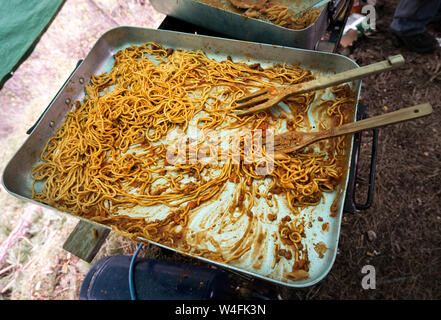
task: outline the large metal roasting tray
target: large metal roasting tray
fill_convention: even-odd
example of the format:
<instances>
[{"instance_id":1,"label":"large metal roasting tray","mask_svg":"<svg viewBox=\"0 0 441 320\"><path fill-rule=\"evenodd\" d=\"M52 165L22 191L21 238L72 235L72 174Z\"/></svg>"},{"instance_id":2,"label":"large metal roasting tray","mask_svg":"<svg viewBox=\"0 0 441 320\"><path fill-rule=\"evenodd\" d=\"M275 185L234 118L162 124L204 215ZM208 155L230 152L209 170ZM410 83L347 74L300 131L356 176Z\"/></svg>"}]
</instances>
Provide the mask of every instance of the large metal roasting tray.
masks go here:
<instances>
[{"instance_id":1,"label":"large metal roasting tray","mask_svg":"<svg viewBox=\"0 0 441 320\"><path fill-rule=\"evenodd\" d=\"M224 60L229 56L235 61L251 63L259 63L263 66L276 63L300 64L304 68L311 69L313 73L326 74L333 72L339 72L359 67L354 61L341 55L279 46L262 44L169 31L134 27L119 27L108 31L99 39L83 61L73 73L40 118L26 140L7 165L2 176L2 182L6 190L13 195L24 200L36 203L31 197L31 169L39 160L40 154L46 142L62 123L66 115L72 108L74 102L84 97L84 88L93 74L100 74L111 69L114 61L113 55L123 48L148 42L155 42L167 48L196 50L202 49L210 59ZM277 231L277 220L272 225L268 221L257 224L254 231L264 235L259 252L259 263L256 263L256 254L250 250L250 254L244 254L242 258L227 263L223 263L198 256L196 258L254 277L265 279L285 286L296 287L310 286L324 278L330 270L336 257L348 174L337 192L326 193L325 202L314 207L307 207L299 213L310 224L305 224L306 237L303 244L309 248L308 252L310 263L309 278L294 281L286 278L283 274L292 267L293 261L281 261L273 271L272 267L274 244L271 234ZM216 214L222 211L222 204L231 200L231 195L221 201L218 207L208 206L209 212L201 210L201 214ZM328 249L321 259L313 247L320 242L324 243ZM291 213L286 205L279 204L277 210L279 218ZM256 211L266 216L270 212L264 201L258 207ZM337 205L337 212L333 218L330 214L330 207L334 200ZM357 81L350 84L359 96L361 81ZM352 152L352 139L348 149L347 171L350 170L350 156ZM330 94L328 89L317 93L325 98ZM329 228L323 231L323 224L328 224ZM160 243L154 244L174 250ZM241 230L236 230L236 236L240 236ZM45 207L52 208L46 204L37 203ZM216 230L208 231L214 236ZM321 217L324 221L318 221L316 217ZM310 117L315 117L311 111ZM354 114L358 111L356 106Z\"/></svg>"}]
</instances>

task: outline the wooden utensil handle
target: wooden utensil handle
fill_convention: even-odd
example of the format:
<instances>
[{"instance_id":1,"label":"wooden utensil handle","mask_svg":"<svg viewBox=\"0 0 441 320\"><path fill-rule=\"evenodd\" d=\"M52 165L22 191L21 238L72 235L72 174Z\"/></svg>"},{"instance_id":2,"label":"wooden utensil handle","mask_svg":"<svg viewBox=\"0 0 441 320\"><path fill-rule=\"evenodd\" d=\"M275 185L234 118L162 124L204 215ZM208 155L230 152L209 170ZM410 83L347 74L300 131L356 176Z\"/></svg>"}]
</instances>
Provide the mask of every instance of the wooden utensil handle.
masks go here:
<instances>
[{"instance_id":1,"label":"wooden utensil handle","mask_svg":"<svg viewBox=\"0 0 441 320\"><path fill-rule=\"evenodd\" d=\"M330 128L326 132L329 137L333 137L356 132L368 129L376 128L409 120L429 115L432 111L432 107L429 103L426 103L406 108L396 111L381 115L376 116L363 120L345 124L339 127Z\"/></svg>"},{"instance_id":2,"label":"wooden utensil handle","mask_svg":"<svg viewBox=\"0 0 441 320\"><path fill-rule=\"evenodd\" d=\"M390 57L386 60L365 66L353 69L329 76L324 77L311 81L300 84L289 86L283 89L282 94L287 95L295 93L299 94L312 91L326 88L343 83L363 78L367 76L376 74L397 68L403 65L405 60L402 55L396 55Z\"/></svg>"}]
</instances>

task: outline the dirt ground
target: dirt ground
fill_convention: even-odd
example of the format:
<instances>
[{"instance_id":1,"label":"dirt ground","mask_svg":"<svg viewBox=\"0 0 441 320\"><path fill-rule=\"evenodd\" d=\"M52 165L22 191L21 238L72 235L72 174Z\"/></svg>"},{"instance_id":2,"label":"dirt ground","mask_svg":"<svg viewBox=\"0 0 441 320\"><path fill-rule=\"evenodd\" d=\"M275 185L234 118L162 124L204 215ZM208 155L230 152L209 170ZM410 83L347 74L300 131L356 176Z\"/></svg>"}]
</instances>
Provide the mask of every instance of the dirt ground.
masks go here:
<instances>
[{"instance_id":1,"label":"dirt ground","mask_svg":"<svg viewBox=\"0 0 441 320\"><path fill-rule=\"evenodd\" d=\"M441 299L441 293L441 130L439 124L441 120L441 49L432 54L415 54L401 47L388 28L398 1L377 1L377 32L359 39L349 50L340 50L362 66L401 53L407 62L400 70L386 73L363 80L360 102L368 107L368 116L426 102L432 103L434 111L431 116L379 129L373 204L369 209L354 214L344 213L339 246L335 263L327 277L316 285L302 289L291 289L255 279L245 279L235 274L230 274L232 298L253 299L256 292L272 299L310 300L317 299ZM33 53L0 92L0 107L6 120L0 131L0 142L6 151L0 160L2 170L15 150L25 139L25 131L35 120L56 92L76 60L84 56L102 31L128 20L126 12L134 13L142 5L150 20L131 20L134 24L156 27L163 16L152 11L148 3L138 1L126 2L112 1L106 4L102 1L68 1L63 8ZM134 254L137 245L112 232L92 263L88 264L61 249L61 244L78 221L74 218L66 217L46 209L33 217L33 225L25 237L10 254L6 265L0 268L0 299L77 299L82 279L93 263L103 256L118 254ZM61 35L67 27L64 23L75 13L81 12L95 28L83 27L83 34L65 43L77 43L76 49L58 47L60 51L47 53L54 38ZM0 243L14 227L25 204L1 191L0 198L4 213L0 220ZM361 203L365 200L372 138L370 133L365 133L359 163L356 199ZM201 265L205 263L150 245L142 249L139 256ZM367 290L361 286L364 265L374 266L376 273L376 288ZM37 69L41 75L41 86L36 86L29 78ZM5 111L5 104L25 111L23 115ZM432 24L428 30L440 38ZM45 74L58 72L51 80ZM23 102L28 102L29 110L25 110ZM51 65L50 61L59 61L58 65Z\"/></svg>"}]
</instances>

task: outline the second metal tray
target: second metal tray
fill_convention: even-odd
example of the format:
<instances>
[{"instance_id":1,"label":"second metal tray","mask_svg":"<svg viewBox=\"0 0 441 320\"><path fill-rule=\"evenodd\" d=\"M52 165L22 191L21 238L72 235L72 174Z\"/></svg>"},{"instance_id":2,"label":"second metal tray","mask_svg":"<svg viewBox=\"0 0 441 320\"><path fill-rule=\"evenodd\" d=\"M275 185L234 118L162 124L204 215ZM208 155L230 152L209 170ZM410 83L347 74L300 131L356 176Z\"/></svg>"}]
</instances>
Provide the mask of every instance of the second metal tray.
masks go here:
<instances>
[{"instance_id":1,"label":"second metal tray","mask_svg":"<svg viewBox=\"0 0 441 320\"><path fill-rule=\"evenodd\" d=\"M314 23L305 29L295 30L282 27L259 19L249 18L231 10L225 0L203 1L199 2L194 0L150 0L151 4L157 11L182 20L217 32L236 39L300 48L311 49L315 49L323 34L328 26L328 14L327 5L320 8L321 14ZM286 1L284 4L296 12L306 8L315 2L311 0L304 1Z\"/></svg>"}]
</instances>

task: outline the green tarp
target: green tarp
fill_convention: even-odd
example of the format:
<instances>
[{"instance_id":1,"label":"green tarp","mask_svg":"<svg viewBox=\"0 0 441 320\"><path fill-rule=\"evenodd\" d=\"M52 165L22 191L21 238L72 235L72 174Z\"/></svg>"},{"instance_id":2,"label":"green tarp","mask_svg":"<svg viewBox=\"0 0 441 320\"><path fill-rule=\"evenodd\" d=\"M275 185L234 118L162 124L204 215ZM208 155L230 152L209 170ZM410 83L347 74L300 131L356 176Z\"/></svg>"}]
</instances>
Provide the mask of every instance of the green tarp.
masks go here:
<instances>
[{"instance_id":1,"label":"green tarp","mask_svg":"<svg viewBox=\"0 0 441 320\"><path fill-rule=\"evenodd\" d=\"M64 0L1 0L0 7L0 89L7 75L17 67L30 52L41 34L52 20L52 18L57 12Z\"/></svg>"}]
</instances>

